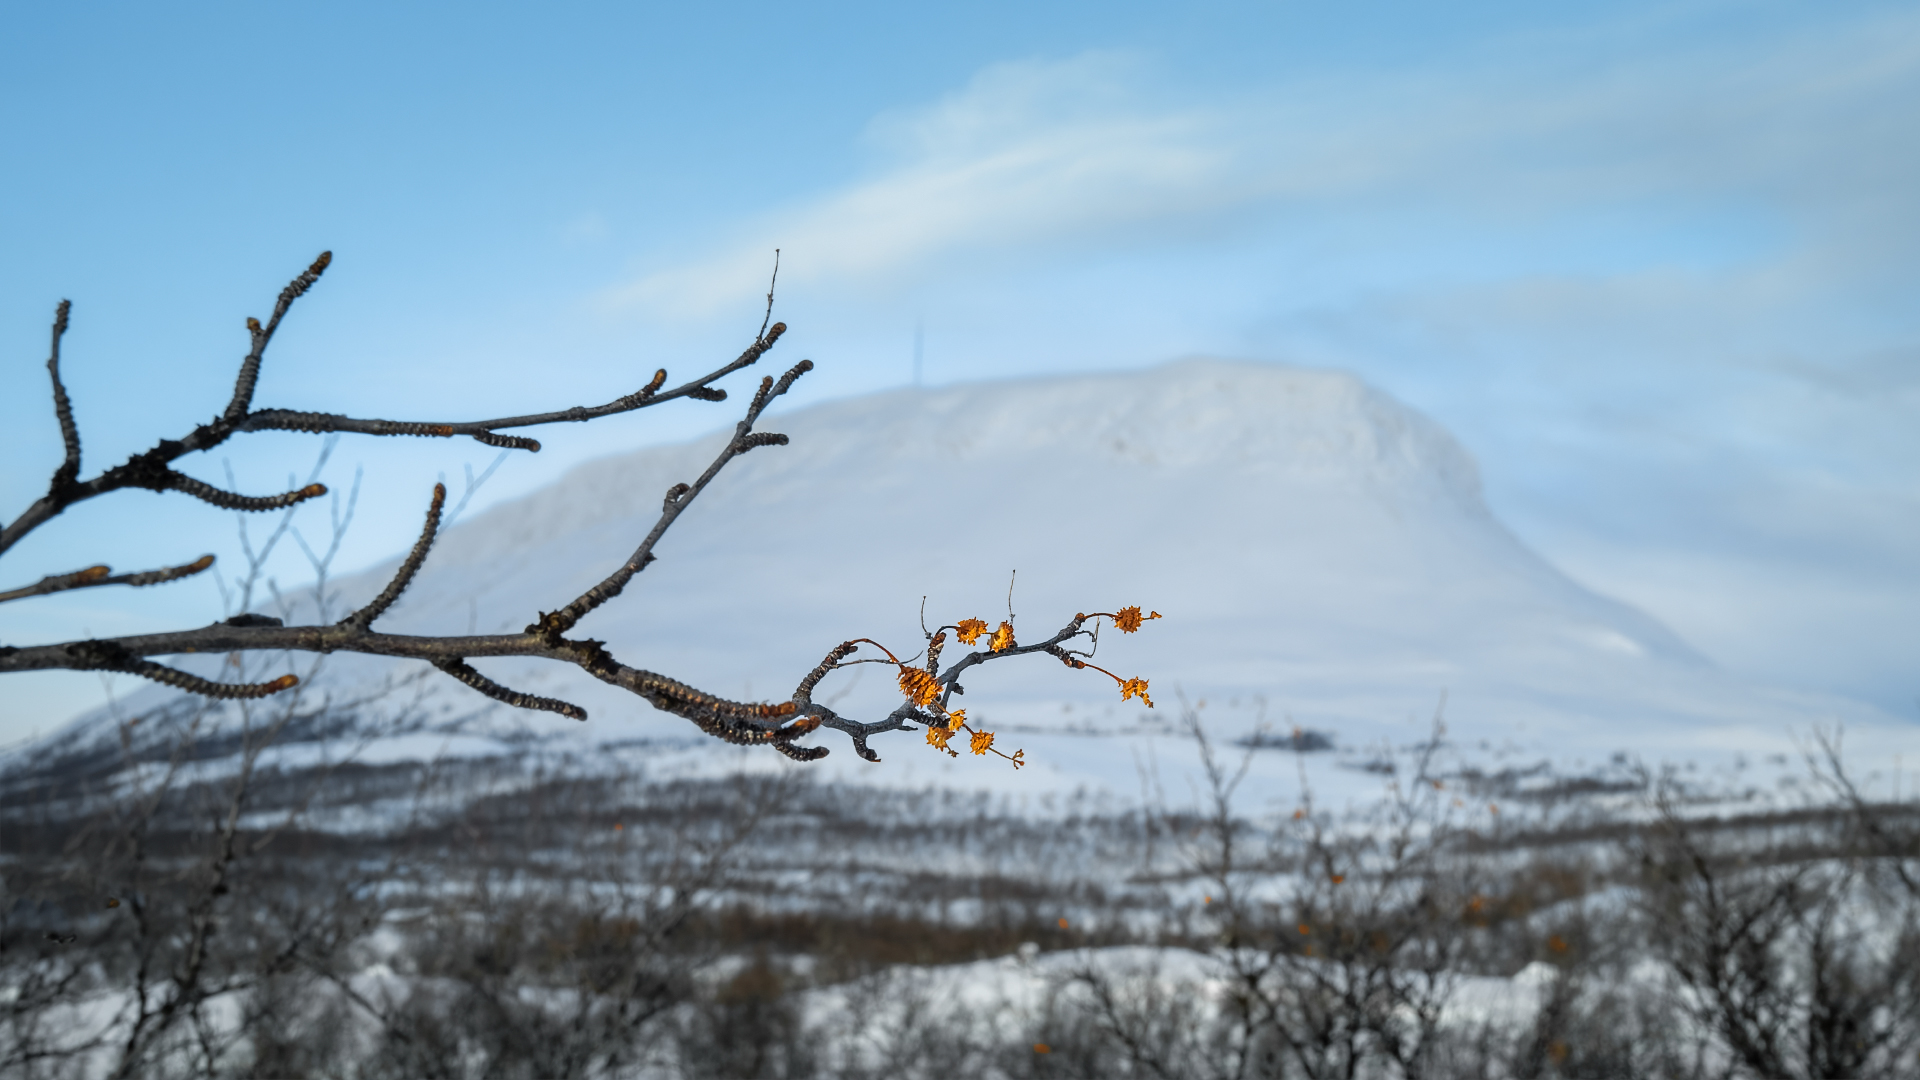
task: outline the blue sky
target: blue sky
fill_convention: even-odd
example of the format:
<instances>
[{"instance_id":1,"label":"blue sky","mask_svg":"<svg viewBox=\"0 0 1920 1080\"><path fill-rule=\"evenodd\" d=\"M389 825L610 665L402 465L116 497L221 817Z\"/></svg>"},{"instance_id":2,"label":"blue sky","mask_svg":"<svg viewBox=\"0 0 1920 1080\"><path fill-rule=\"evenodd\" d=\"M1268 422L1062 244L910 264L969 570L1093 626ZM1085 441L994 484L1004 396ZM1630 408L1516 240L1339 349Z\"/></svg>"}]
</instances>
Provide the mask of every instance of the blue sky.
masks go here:
<instances>
[{"instance_id":1,"label":"blue sky","mask_svg":"<svg viewBox=\"0 0 1920 1080\"><path fill-rule=\"evenodd\" d=\"M784 250L778 313L794 328L780 352L822 364L795 403L895 386L910 379L915 325L924 325L927 382L1140 366L1194 353L1350 368L1446 423L1479 458L1496 512L1580 580L1649 609L1730 669L1867 698L1907 715L1920 708L1920 475L1920 10L1909 4L980 4L933 12L900 5L68 5L8 9L0 41L0 410L0 514L11 517L41 492L60 453L42 371L53 304L76 303L65 356L91 472L192 426L223 404L252 316L320 249L338 259L274 342L257 401L333 412L458 418L611 399L665 365L679 375L734 353L756 329L773 247ZM230 519L185 497L129 492L77 508L6 555L0 588L100 561L128 571L214 552L237 563ZM346 440L325 477L343 492L364 465L361 507L338 564L351 570L406 546L434 476L487 467L494 454L470 442ZM220 615L211 581L15 602L0 610L0 640L19 642L190 625ZM726 419L725 407L686 407L548 433L543 453L506 462L480 501L527 491L585 458L696 433ZM13 676L0 700L0 743L101 700L97 678ZM312 465L312 438L262 434L188 467L259 492ZM291 547L275 573L295 583L305 564Z\"/></svg>"}]
</instances>

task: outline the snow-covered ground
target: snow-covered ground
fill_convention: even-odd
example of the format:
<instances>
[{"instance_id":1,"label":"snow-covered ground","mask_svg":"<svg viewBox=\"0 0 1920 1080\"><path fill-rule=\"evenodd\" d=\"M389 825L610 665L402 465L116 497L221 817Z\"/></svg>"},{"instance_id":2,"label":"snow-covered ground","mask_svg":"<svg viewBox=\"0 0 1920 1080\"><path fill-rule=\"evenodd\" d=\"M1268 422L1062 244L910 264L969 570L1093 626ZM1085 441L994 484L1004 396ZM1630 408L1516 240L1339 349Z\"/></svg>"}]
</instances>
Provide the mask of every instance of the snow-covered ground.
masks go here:
<instances>
[{"instance_id":1,"label":"snow-covered ground","mask_svg":"<svg viewBox=\"0 0 1920 1080\"><path fill-rule=\"evenodd\" d=\"M1012 1047L1050 1053L1048 1019L1077 997L1079 979L1100 979L1127 990L1189 997L1197 1007L1191 1019L1208 1025L1226 1019L1231 968L1227 958L1183 949L1128 946L1040 953L1027 948L1009 957L964 964L884 969L860 979L801 992L795 1005L813 1055L836 1071L881 1076L904 1045L946 1027L953 1036L991 1048ZM440 980L405 977L389 965L399 943L390 940L385 950L368 949L368 963L333 986L321 986L308 1006L314 1015L331 1005L346 1020L332 1032L333 1043L349 1062L371 1054L381 1034L372 1009L398 1009L420 989L433 990ZM1460 978L1439 1020L1442 1033L1455 1034L1490 1025L1505 1031L1525 1031L1558 975L1551 965L1535 962L1511 977L1469 976ZM123 1038L134 1009L130 993L102 992L43 1018L59 1049L97 1044L99 1051L79 1056L77 1076L107 1076L110 1050ZM205 1003L212 1043L225 1046L238 1033L244 1012L244 994L222 993ZM528 988L520 996L524 1004L565 1016L581 1008L573 991ZM664 1079L686 1075L664 1045L655 1062L620 1071L619 1075ZM1632 980L1654 990L1663 977L1656 964L1635 970ZM745 964L718 964L705 978L722 984ZM226 1051L234 1061L245 1061L249 1049L244 1035ZM184 1052L176 1064L185 1075L194 1059ZM343 991L350 991L365 1006L356 1006Z\"/></svg>"}]
</instances>

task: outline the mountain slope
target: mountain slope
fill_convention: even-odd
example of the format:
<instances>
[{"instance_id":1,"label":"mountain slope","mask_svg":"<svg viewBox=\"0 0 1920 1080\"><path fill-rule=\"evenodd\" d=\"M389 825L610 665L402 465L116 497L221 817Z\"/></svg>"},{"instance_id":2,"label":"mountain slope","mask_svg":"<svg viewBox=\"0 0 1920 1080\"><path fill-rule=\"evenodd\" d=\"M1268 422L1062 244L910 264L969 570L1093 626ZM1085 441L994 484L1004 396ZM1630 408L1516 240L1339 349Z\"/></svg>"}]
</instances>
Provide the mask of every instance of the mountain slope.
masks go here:
<instances>
[{"instance_id":1,"label":"mountain slope","mask_svg":"<svg viewBox=\"0 0 1920 1080\"><path fill-rule=\"evenodd\" d=\"M968 681L968 712L1065 776L1131 789L1142 750L1178 691L1240 708L1220 724L1238 733L1264 699L1270 720L1322 729L1348 750L1419 738L1442 692L1458 743L1553 759L1600 761L1619 751L1673 759L1787 752L1786 727L1837 718L1893 739L1907 733L1864 706L1773 692L1731 681L1649 616L1583 589L1522 545L1486 509L1472 458L1438 425L1344 373L1195 360L1137 373L893 391L775 416L761 427L790 434L790 447L757 450L730 466L657 548L661 560L579 628L626 661L728 696L780 700L832 644L863 635L915 653L923 594L928 625L1006 615L1009 574L1023 640L1049 633L1074 613L1140 603L1167 615L1135 637L1102 639L1102 663L1152 680L1160 710L1121 704L1111 681L1038 659L990 666ZM702 470L725 435L588 463L545 490L495 508L447 532L405 598L380 624L390 632L459 633L517 628L580 593L621 562L656 519L664 490ZM552 749L688 734L686 725L569 668L507 659L475 665L517 689L575 700L593 713L587 724L507 710L436 674L408 704L440 739L390 740L383 752L405 755L443 746L480 754L537 738ZM912 783L932 775L969 783L996 771L980 760L947 761L907 734L876 744L887 763L877 775L830 734L828 772ZM393 666L364 657L332 657L318 689L349 694ZM839 709L874 717L896 701L880 669L863 670ZM341 610L378 590L392 564L340 583ZM1137 734L1107 739L1059 734L1071 730Z\"/></svg>"}]
</instances>

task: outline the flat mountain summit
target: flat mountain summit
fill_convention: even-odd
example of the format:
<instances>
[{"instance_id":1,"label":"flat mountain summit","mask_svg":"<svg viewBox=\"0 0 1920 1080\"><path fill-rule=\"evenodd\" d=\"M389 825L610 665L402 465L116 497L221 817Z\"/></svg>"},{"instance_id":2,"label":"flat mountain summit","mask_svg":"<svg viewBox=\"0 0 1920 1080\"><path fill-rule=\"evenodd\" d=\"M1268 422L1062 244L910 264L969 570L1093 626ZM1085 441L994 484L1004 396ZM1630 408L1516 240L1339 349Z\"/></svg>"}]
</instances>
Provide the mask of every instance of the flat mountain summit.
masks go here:
<instances>
[{"instance_id":1,"label":"flat mountain summit","mask_svg":"<svg viewBox=\"0 0 1920 1080\"><path fill-rule=\"evenodd\" d=\"M1098 663L1151 680L1158 710L1122 701L1111 680L1037 657L988 665L966 681L968 713L1063 779L1133 791L1142 762L1173 751L1168 732L1181 700L1207 701L1218 734L1241 738L1257 723L1315 731L1351 763L1377 747L1424 739L1442 698L1451 742L1515 760L1604 762L1619 754L1672 762L1792 753L1791 732L1843 720L1853 740L1910 739L1915 731L1860 703L1771 690L1729 678L1650 615L1585 589L1525 546L1488 511L1473 457L1439 425L1348 373L1261 364L1190 360L1128 373L891 390L766 417L760 429L788 433L790 446L758 449L729 466L657 547L658 561L578 628L625 661L740 700L781 700L830 647L871 636L906 656L920 650L923 596L926 626L1013 615L1023 641L1047 636L1076 613L1138 604L1165 614L1136 635L1102 634ZM516 629L582 592L622 562L657 519L665 490L699 475L728 434L585 463L548 488L493 507L445 532L411 589L379 625L390 632L452 634ZM586 706L587 723L507 709L434 672L404 692L353 708L377 755L522 753L531 745L580 753L697 735L688 725L571 668L522 660L476 661L476 667L509 686ZM836 734L811 739L836 751L819 769L872 782L974 782L1004 771L981 759L948 760L909 732L875 741L884 764L860 763ZM873 719L898 701L883 668L836 673L825 689L841 711ZM406 664L338 655L306 692L353 700ZM335 616L379 590L398 560L337 583ZM104 717L91 715L25 755L105 738ZM734 762L737 751L707 742L684 753ZM170 693L150 687L122 708L157 707Z\"/></svg>"}]
</instances>

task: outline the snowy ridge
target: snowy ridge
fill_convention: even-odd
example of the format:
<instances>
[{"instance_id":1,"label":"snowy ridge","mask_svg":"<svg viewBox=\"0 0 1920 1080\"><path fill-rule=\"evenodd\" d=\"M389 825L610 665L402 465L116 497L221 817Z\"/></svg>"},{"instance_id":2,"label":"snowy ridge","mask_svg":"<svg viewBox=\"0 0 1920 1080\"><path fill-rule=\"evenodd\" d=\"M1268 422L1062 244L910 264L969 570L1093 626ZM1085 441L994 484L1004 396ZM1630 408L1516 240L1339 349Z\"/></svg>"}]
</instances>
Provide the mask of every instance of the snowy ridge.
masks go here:
<instances>
[{"instance_id":1,"label":"snowy ridge","mask_svg":"<svg viewBox=\"0 0 1920 1080\"><path fill-rule=\"evenodd\" d=\"M1861 750L1914 733L1865 705L1746 686L1722 674L1652 617L1584 589L1526 548L1487 511L1473 458L1437 424L1345 373L1193 359L1136 373L890 391L770 417L761 429L789 433L791 446L757 450L726 469L658 547L659 561L579 628L626 661L731 697L776 700L837 641L869 635L909 654L919 649L919 599L926 594L928 625L1005 615L1009 571L1019 570L1013 601L1023 639L1050 632L1075 612L1139 603L1168 616L1134 637L1103 636L1101 661L1152 680L1159 711L1121 703L1110 681L1038 660L989 666L967 684L970 717L1015 728L1037 767L1015 779L974 759L949 762L908 733L876 743L886 765L859 763L833 735L825 773L869 782L1031 785L1036 771L1125 792L1137 789L1140 761L1184 752L1156 732L1179 691L1239 708L1211 713L1227 737L1243 732L1264 700L1269 721L1327 730L1347 752L1420 739L1443 691L1452 740L1524 760L1600 763L1618 751L1672 761L1793 753L1789 731L1842 719ZM442 538L413 587L380 625L393 633L514 630L582 592L620 563L654 522L665 489L699 474L726 435L589 462L548 488L461 523ZM688 735L685 724L569 668L508 659L475 665L510 686L581 703L593 716L587 724L505 709L439 676L422 682L417 734L378 753L554 751L592 756L599 745ZM395 666L362 657L332 657L316 691L357 695ZM889 680L867 671L837 707L876 716L894 703ZM378 591L392 563L339 583L339 611ZM718 746L688 751L692 769L730 767L738 756ZM1270 754L1273 782L1291 785L1292 757ZM167 696L154 689L128 704L149 707Z\"/></svg>"}]
</instances>

